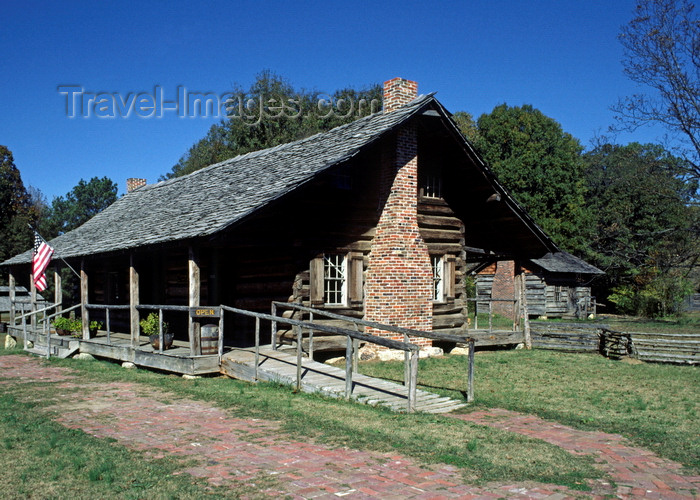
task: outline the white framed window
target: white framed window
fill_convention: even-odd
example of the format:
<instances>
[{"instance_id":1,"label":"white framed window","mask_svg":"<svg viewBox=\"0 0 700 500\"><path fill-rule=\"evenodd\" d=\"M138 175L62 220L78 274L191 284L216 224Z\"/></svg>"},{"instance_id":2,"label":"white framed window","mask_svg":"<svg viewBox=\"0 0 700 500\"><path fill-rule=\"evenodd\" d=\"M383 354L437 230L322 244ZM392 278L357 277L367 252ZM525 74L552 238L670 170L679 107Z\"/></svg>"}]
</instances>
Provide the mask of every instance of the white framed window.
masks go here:
<instances>
[{"instance_id":1,"label":"white framed window","mask_svg":"<svg viewBox=\"0 0 700 500\"><path fill-rule=\"evenodd\" d=\"M445 300L445 292L444 269L445 269L443 257L442 256L432 255L431 260L433 279L433 301L442 302Z\"/></svg>"},{"instance_id":2,"label":"white framed window","mask_svg":"<svg viewBox=\"0 0 700 500\"><path fill-rule=\"evenodd\" d=\"M342 254L324 254L323 259L323 302L328 305L347 305L347 269L346 256Z\"/></svg>"},{"instance_id":3,"label":"white framed window","mask_svg":"<svg viewBox=\"0 0 700 500\"><path fill-rule=\"evenodd\" d=\"M334 306L361 307L363 303L363 287L364 257L362 252L351 251L349 252L338 252L318 254L310 261L309 284L309 295L310 305L318 307L326 305Z\"/></svg>"}]
</instances>

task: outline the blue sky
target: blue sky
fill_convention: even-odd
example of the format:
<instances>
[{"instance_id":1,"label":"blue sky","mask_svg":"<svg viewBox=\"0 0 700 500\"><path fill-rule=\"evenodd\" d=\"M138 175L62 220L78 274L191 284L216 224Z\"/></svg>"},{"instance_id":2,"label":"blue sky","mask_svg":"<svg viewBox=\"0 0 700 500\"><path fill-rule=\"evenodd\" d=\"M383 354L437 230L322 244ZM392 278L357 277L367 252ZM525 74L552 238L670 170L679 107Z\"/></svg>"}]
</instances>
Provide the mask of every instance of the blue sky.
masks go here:
<instances>
[{"instance_id":1,"label":"blue sky","mask_svg":"<svg viewBox=\"0 0 700 500\"><path fill-rule=\"evenodd\" d=\"M166 99L174 99L180 85L191 91L226 93L236 84L247 89L261 70L269 69L288 79L295 87L328 92L347 86L361 87L399 76L418 81L420 94L436 91L438 99L452 112L467 111L477 117L504 102L510 105L531 104L560 123L586 146L595 134L605 132L613 117L608 109L619 97L639 91L622 73L622 50L616 38L620 27L631 19L634 0L552 0L433 2L396 1L378 2L285 2L281 1L141 2L37 2L31 1L3 3L0 45L3 61L0 83L0 143L11 149L25 184L38 188L50 199L67 192L82 178L110 176L124 193L126 177L146 177L150 183L171 169L183 153L218 119L181 117L175 112L162 112L162 117L68 118L66 111L67 97L57 87L72 84L93 93L105 92L127 99L129 93L154 93L157 85ZM653 141L661 137L660 131L646 129L617 138L619 142Z\"/></svg>"}]
</instances>

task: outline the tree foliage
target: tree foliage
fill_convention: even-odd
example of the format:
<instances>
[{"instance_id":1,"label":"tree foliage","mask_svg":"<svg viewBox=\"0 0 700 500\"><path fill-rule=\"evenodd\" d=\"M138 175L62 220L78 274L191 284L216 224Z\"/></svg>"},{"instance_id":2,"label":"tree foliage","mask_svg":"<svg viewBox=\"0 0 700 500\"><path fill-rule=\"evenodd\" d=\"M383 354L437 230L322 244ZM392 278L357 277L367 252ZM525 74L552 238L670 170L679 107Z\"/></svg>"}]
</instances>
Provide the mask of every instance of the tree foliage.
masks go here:
<instances>
[{"instance_id":1,"label":"tree foliage","mask_svg":"<svg viewBox=\"0 0 700 500\"><path fill-rule=\"evenodd\" d=\"M661 315L676 311L681 301L692 289L688 276L699 260L700 221L697 208L690 203L697 185L683 178L683 160L672 155L659 145L632 143L626 146L603 144L586 154L588 191L588 205L595 216L596 228L591 244L591 255L597 265L606 271L604 288L610 299L624 312Z\"/></svg>"},{"instance_id":2,"label":"tree foliage","mask_svg":"<svg viewBox=\"0 0 700 500\"><path fill-rule=\"evenodd\" d=\"M578 140L562 130L561 125L531 106L513 107L504 104L498 106L489 114L483 114L477 121L478 131L473 144L502 183L525 209L561 248L581 254L586 250L590 219L584 204L585 181L583 173L582 148Z\"/></svg>"},{"instance_id":3,"label":"tree foliage","mask_svg":"<svg viewBox=\"0 0 700 500\"><path fill-rule=\"evenodd\" d=\"M618 128L633 130L640 126L651 123L659 123L666 127L683 145L679 152L688 162L681 165L686 174L700 180L700 23L693 3L688 0L640 0L636 8L635 16L621 31L619 38L625 50L624 69L627 76L635 82L649 89L651 93L640 93L622 99L612 108L617 114Z\"/></svg>"},{"instance_id":4,"label":"tree foliage","mask_svg":"<svg viewBox=\"0 0 700 500\"><path fill-rule=\"evenodd\" d=\"M87 182L82 178L74 188L64 196L55 197L50 206L46 210L41 225L42 235L46 238L51 238L76 228L81 225L116 201L117 197L118 187L112 180L106 177L100 178L94 177Z\"/></svg>"},{"instance_id":5,"label":"tree foliage","mask_svg":"<svg viewBox=\"0 0 700 500\"><path fill-rule=\"evenodd\" d=\"M5 146L0 145L0 262L28 248L32 241L32 234L28 225L35 222L37 215L33 209L30 197L22 181L19 169L15 165L12 152Z\"/></svg>"},{"instance_id":6,"label":"tree foliage","mask_svg":"<svg viewBox=\"0 0 700 500\"><path fill-rule=\"evenodd\" d=\"M360 90L349 88L340 89L328 95L315 91L296 90L287 80L267 69L260 73L248 90L236 89L229 117L212 126L205 137L193 145L164 178L171 178L181 176L235 156L293 141L327 130L380 110L381 106L381 87L376 85Z\"/></svg>"}]
</instances>

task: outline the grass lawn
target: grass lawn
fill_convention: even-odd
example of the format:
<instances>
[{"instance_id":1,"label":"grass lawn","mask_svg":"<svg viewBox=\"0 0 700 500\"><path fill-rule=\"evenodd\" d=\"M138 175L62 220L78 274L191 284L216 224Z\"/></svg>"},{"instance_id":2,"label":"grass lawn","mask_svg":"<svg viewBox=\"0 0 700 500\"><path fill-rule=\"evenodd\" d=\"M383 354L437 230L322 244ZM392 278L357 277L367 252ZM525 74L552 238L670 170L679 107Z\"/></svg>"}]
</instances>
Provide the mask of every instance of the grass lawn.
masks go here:
<instances>
[{"instance_id":1,"label":"grass lawn","mask_svg":"<svg viewBox=\"0 0 700 500\"><path fill-rule=\"evenodd\" d=\"M424 463L446 463L461 468L464 479L471 483L541 481L586 490L586 479L601 477L590 457L572 455L557 447L538 440L441 416L396 414L387 410L304 394L295 394L290 388L267 384L254 385L225 378L208 378L189 380L142 370L125 370L113 363L95 361L53 360L49 363L73 368L85 383L108 383L114 381L128 381L156 387L170 392L162 397L172 402L173 395L203 400L229 410L238 418L252 417L279 421L288 439L313 440L335 446L399 453ZM0 444L0 460L11 467L0 481L3 491L27 491L34 486L38 497L53 497L54 488L64 496L100 498L110 497L133 498L143 497L146 486L162 488L164 499L177 490L177 497L196 498L210 493L201 483L169 475L178 465L176 460L153 461L108 440L97 439L78 431L67 430L54 423L42 408L51 398L51 380L3 386L4 394L0 404L0 436L6 436ZM32 403L23 402L27 394L37 395ZM223 496L234 497L242 493L233 489Z\"/></svg>"},{"instance_id":2,"label":"grass lawn","mask_svg":"<svg viewBox=\"0 0 700 500\"><path fill-rule=\"evenodd\" d=\"M678 462L700 472L700 371L697 367L654 364L630 364L591 354L572 354L543 350L477 351L475 359L475 402L478 407L499 407L536 415L583 429L620 433L639 445ZM466 390L467 359L463 355L421 360L419 366L419 385L452 396L461 397L460 390ZM383 363L369 362L361 365L361 371L367 374L397 380L402 379L402 363Z\"/></svg>"}]
</instances>

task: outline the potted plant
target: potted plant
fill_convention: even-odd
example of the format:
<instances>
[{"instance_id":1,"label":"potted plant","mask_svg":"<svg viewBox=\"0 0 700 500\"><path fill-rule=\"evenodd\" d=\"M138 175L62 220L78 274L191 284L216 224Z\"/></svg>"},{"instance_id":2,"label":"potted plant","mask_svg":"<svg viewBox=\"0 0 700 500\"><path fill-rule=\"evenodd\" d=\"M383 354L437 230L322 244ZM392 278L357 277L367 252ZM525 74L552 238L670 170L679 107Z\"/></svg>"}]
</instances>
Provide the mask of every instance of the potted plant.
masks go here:
<instances>
[{"instance_id":1,"label":"potted plant","mask_svg":"<svg viewBox=\"0 0 700 500\"><path fill-rule=\"evenodd\" d=\"M97 335L97 331L103 328L103 323L98 321L93 320L89 322L89 327L90 335L91 337L95 337Z\"/></svg>"},{"instance_id":2,"label":"potted plant","mask_svg":"<svg viewBox=\"0 0 700 500\"><path fill-rule=\"evenodd\" d=\"M78 318L68 320L70 321L70 332L71 336L77 338L81 338L82 336L82 320Z\"/></svg>"},{"instance_id":3,"label":"potted plant","mask_svg":"<svg viewBox=\"0 0 700 500\"><path fill-rule=\"evenodd\" d=\"M158 313L150 313L147 318L143 319L139 323L143 334L148 336L151 344L154 350L160 350L159 339L159 324L160 322ZM168 332L168 324L165 322L162 323L163 339L163 350L170 348L173 342L174 334Z\"/></svg>"},{"instance_id":4,"label":"potted plant","mask_svg":"<svg viewBox=\"0 0 700 500\"><path fill-rule=\"evenodd\" d=\"M72 330L72 326L73 321L69 318L59 316L54 319L53 324L57 334L60 335L70 335Z\"/></svg>"}]
</instances>

